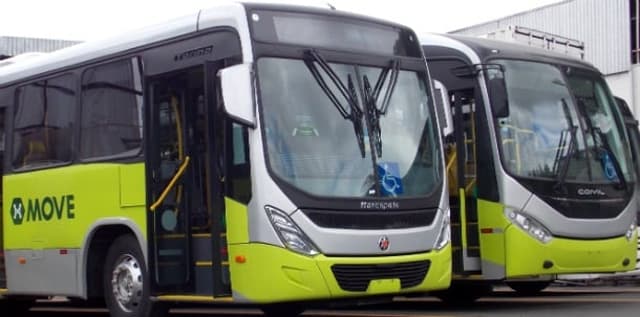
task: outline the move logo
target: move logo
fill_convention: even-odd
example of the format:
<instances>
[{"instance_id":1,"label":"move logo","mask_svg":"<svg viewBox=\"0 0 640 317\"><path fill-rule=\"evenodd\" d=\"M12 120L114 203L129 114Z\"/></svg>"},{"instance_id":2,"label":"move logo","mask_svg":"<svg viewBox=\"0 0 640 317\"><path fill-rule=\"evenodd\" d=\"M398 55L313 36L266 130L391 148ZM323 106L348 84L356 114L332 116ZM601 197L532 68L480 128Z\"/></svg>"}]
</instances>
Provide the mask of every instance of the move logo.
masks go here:
<instances>
[{"instance_id":1,"label":"move logo","mask_svg":"<svg viewBox=\"0 0 640 317\"><path fill-rule=\"evenodd\" d=\"M24 217L24 205L21 198L14 198L12 203L11 210L11 214L13 222L16 226L22 224Z\"/></svg>"},{"instance_id":2,"label":"move logo","mask_svg":"<svg viewBox=\"0 0 640 317\"><path fill-rule=\"evenodd\" d=\"M40 198L30 199L26 199L26 205L22 198L15 198L12 200L11 211L11 216L12 220L15 225L20 225L26 222L47 222L55 219L59 220L66 219L74 219L75 215L74 210L75 208L73 195L63 195L59 197L51 196L47 196Z\"/></svg>"}]
</instances>

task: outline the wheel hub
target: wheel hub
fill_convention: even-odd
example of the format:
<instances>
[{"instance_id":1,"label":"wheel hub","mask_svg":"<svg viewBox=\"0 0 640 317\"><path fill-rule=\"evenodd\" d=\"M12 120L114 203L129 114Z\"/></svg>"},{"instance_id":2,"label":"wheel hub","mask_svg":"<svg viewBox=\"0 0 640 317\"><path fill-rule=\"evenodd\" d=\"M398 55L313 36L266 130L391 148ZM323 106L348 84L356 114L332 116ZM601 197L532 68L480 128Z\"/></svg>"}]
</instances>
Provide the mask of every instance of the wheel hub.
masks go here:
<instances>
[{"instance_id":1,"label":"wheel hub","mask_svg":"<svg viewBox=\"0 0 640 317\"><path fill-rule=\"evenodd\" d=\"M123 311L130 312L138 308L142 302L143 292L143 277L140 265L136 258L128 254L124 254L117 260L112 273L112 278L111 282L112 286L112 290L115 300Z\"/></svg>"}]
</instances>

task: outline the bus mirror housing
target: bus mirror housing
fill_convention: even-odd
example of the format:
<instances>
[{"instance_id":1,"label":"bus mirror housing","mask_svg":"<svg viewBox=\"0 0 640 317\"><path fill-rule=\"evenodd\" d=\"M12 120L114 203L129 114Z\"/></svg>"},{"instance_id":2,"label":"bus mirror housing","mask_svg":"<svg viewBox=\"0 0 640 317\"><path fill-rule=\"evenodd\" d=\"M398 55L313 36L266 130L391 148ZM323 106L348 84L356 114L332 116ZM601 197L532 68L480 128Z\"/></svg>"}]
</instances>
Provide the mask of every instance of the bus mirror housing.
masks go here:
<instances>
[{"instance_id":1,"label":"bus mirror housing","mask_svg":"<svg viewBox=\"0 0 640 317\"><path fill-rule=\"evenodd\" d=\"M255 127L256 121L254 103L254 97L252 64L238 64L220 70L218 76L220 80L224 109L227 115L243 124L251 127Z\"/></svg>"},{"instance_id":2,"label":"bus mirror housing","mask_svg":"<svg viewBox=\"0 0 640 317\"><path fill-rule=\"evenodd\" d=\"M506 82L504 76L504 72L501 65L487 65L486 67L488 77L487 82L487 88L493 114L494 117L499 118L504 118L509 116L509 107L508 94L506 86Z\"/></svg>"},{"instance_id":3,"label":"bus mirror housing","mask_svg":"<svg viewBox=\"0 0 640 317\"><path fill-rule=\"evenodd\" d=\"M453 123L451 110L450 101L447 88L443 85L440 81L434 80L434 97L439 123L441 128L441 132L443 137L447 137L453 133Z\"/></svg>"}]
</instances>

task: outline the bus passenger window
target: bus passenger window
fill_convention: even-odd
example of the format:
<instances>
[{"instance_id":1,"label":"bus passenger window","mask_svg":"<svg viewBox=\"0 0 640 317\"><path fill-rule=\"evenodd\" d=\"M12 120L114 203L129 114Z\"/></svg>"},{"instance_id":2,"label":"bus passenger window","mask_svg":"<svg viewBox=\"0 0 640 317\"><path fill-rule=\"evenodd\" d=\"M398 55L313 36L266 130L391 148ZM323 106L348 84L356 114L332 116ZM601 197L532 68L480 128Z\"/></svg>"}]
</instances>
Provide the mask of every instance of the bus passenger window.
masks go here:
<instances>
[{"instance_id":1,"label":"bus passenger window","mask_svg":"<svg viewBox=\"0 0 640 317\"><path fill-rule=\"evenodd\" d=\"M44 164L53 164L71 161L72 124L74 113L76 98L74 79L70 74L59 77L38 82L18 88L18 104L14 114L13 153L12 161L15 168Z\"/></svg>"},{"instance_id":2,"label":"bus passenger window","mask_svg":"<svg viewBox=\"0 0 640 317\"><path fill-rule=\"evenodd\" d=\"M81 158L97 158L131 156L138 155L141 149L142 139L142 92L140 80L140 72L137 59L133 58L91 68L84 72L82 79L82 112L80 150Z\"/></svg>"}]
</instances>

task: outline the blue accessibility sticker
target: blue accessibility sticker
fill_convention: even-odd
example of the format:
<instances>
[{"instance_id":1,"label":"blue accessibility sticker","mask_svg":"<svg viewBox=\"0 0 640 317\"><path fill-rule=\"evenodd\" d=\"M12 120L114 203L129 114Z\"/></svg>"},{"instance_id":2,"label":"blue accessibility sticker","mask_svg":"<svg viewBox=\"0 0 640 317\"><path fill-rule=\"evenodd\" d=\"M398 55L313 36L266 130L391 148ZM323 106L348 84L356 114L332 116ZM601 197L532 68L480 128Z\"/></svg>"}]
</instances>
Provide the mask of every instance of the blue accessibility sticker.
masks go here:
<instances>
[{"instance_id":1,"label":"blue accessibility sticker","mask_svg":"<svg viewBox=\"0 0 640 317\"><path fill-rule=\"evenodd\" d=\"M394 197L399 195L403 193L403 189L402 178L400 174L399 169L398 163L394 162L379 162L378 165L378 175L379 175L382 193L383 196L390 196Z\"/></svg>"},{"instance_id":2,"label":"blue accessibility sticker","mask_svg":"<svg viewBox=\"0 0 640 317\"><path fill-rule=\"evenodd\" d=\"M600 158L603 169L605 175L609 181L616 181L618 180L618 176L613 162L611 158L609 153L605 151L603 151Z\"/></svg>"}]
</instances>

